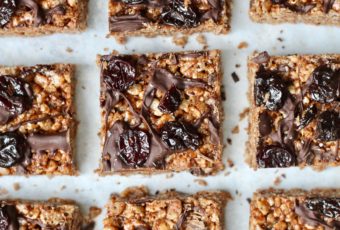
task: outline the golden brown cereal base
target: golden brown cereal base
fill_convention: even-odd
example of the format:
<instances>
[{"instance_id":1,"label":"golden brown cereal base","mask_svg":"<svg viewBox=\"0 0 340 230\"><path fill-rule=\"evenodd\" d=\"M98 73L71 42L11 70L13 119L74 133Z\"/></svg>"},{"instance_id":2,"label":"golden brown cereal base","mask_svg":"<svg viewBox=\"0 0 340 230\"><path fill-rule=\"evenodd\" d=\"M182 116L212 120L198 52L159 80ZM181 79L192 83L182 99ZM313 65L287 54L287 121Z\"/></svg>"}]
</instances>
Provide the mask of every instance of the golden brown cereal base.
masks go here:
<instances>
[{"instance_id":1,"label":"golden brown cereal base","mask_svg":"<svg viewBox=\"0 0 340 230\"><path fill-rule=\"evenodd\" d=\"M249 84L248 93L248 99L250 103L249 124L249 138L246 145L245 160L253 170L258 168L256 160L256 151L258 146L259 140L260 135L258 126L259 122L258 117L262 109L256 106L253 96L254 94L254 88L255 74L258 69L258 65L253 60L253 58L258 56L259 52L255 52L250 56L248 58L248 80ZM297 66L298 64L304 65L306 60L311 60L315 61L319 59L329 60L330 59L339 59L340 55L336 54L322 54L320 55L299 55L277 56L270 56L270 60L278 59L285 60L289 63L289 59L296 59ZM336 166L340 165L340 162L314 161L312 165L313 169L318 170L322 170L330 166ZM298 166L302 168L308 165L305 163L300 163Z\"/></svg>"},{"instance_id":2,"label":"golden brown cereal base","mask_svg":"<svg viewBox=\"0 0 340 230\"><path fill-rule=\"evenodd\" d=\"M81 229L81 225L83 221L83 218L78 205L74 201L57 198L52 198L46 201L38 201L22 200L18 199L14 200L0 200L0 204L15 205L18 211L18 213L23 219L27 218L31 221L28 222L20 219L20 228L31 230L36 229L37 226L34 226L30 223L47 224L51 227L56 227L60 224L66 224L69 230L77 230Z\"/></svg>"},{"instance_id":3,"label":"golden brown cereal base","mask_svg":"<svg viewBox=\"0 0 340 230\"><path fill-rule=\"evenodd\" d=\"M279 7L272 9L268 10L266 6L268 1L269 0L250 0L250 5L249 16L254 22L263 23L277 24L282 23L302 23L320 25L331 25L340 26L340 5L335 11L334 7L328 14L323 13L319 2L318 6L309 13L305 14L300 14L289 10L285 8Z\"/></svg>"},{"instance_id":4,"label":"golden brown cereal base","mask_svg":"<svg viewBox=\"0 0 340 230\"><path fill-rule=\"evenodd\" d=\"M201 51L206 52L212 56L209 58L217 61L213 63L216 70L216 77L214 81L214 97L209 97L214 99L214 108L216 107L218 110L218 115L221 126L219 129L219 136L220 142L219 146L216 146L213 151L216 152L216 157L213 161L212 166L200 168L196 165L189 167L186 162L196 158L190 158L190 151L175 154L171 155L174 156L172 161L177 161L178 164L172 163L170 168L166 166L165 169L147 168L128 168L117 171L108 171L104 170L103 160L100 161L100 168L96 172L103 176L108 175L118 174L122 175L141 174L149 175L154 174L164 173L171 172L177 172L189 170L199 170L197 169L208 170L202 174L193 172L194 174L202 176L207 175L214 175L220 171L223 170L224 166L222 162L223 148L223 133L222 126L224 118L224 115L221 98L221 93L222 75L221 58L220 60L221 51L217 50L213 50L209 51ZM103 148L105 133L105 110L103 107L101 112L102 124L103 124L100 132L101 138L101 143ZM168 53L154 53L144 54L148 57L152 57L157 60L159 58L165 55L172 54L180 54L192 53L192 51L184 51L186 52ZM97 63L100 67L102 65L100 61L100 56L98 56ZM116 52L113 52L112 55L120 55ZM105 98L104 93L101 98ZM188 158L190 160L185 160Z\"/></svg>"},{"instance_id":5,"label":"golden brown cereal base","mask_svg":"<svg viewBox=\"0 0 340 230\"><path fill-rule=\"evenodd\" d=\"M88 0L77 0L79 1L77 9L74 13L74 17L70 20L74 21L67 27L62 27L54 25L50 25L34 26L33 25L29 26L18 27L0 28L0 36L38 36L51 34L56 33L77 33L85 30L87 26L88 4Z\"/></svg>"},{"instance_id":6,"label":"golden brown cereal base","mask_svg":"<svg viewBox=\"0 0 340 230\"><path fill-rule=\"evenodd\" d=\"M274 189L270 188L270 189L259 190L254 193L250 206L250 230L257 230L267 226L269 221L272 225L272 215L279 219L275 221L275 225L274 229L291 229L286 227L289 223L291 228L294 226L294 229L298 229L307 230L307 229L324 230L323 226L319 226L312 228L304 223L302 219L294 212L295 202L297 200L302 200L308 197L340 197L340 189L314 189L309 191L300 189L292 189L288 190L278 189Z\"/></svg>"},{"instance_id":7,"label":"golden brown cereal base","mask_svg":"<svg viewBox=\"0 0 340 230\"><path fill-rule=\"evenodd\" d=\"M55 132L68 130L67 136L71 149L67 152L57 150L55 154L51 154L49 150L42 158L40 153L33 153L31 161L23 175L77 175L78 171L75 161L76 156L75 151L76 144L75 139L77 127L77 123L75 119L74 97L76 81L74 77L75 73L75 65L69 64L53 64L44 66L51 67L53 74L56 74L58 81L63 81L57 88L64 90L62 94L54 95L47 89L58 85L44 85L46 79L52 80L47 75L42 77L35 73L35 78L27 81L34 85L35 90L33 90L35 94L39 95L39 98L44 98L49 94L60 106L53 108L56 110L49 109L47 113L44 112L49 99L39 99L39 103L36 98L33 103L33 108L13 119L4 125L0 125L0 132L5 132L9 130L13 127L18 127L19 132L28 133L34 133L40 130L41 131ZM0 66L0 75L4 74L15 75L20 73L24 68L30 69L40 67L38 66L20 66L10 67ZM18 168L14 166L9 168L0 168L0 176L22 174L22 172L18 172ZM45 88L43 91L39 90L39 86Z\"/></svg>"},{"instance_id":8,"label":"golden brown cereal base","mask_svg":"<svg viewBox=\"0 0 340 230\"><path fill-rule=\"evenodd\" d=\"M230 31L231 25L230 27L231 15L232 5L231 0L226 0L221 15L222 18L220 23L216 23L212 20L209 20L194 28L182 29L184 28L179 28L172 26L161 25L153 24L149 24L147 28L141 29L136 31L118 32L110 32L109 35L117 38L118 39L122 37L130 37L137 36L154 37L160 35L169 36L180 33L184 35L190 35L196 33L208 32L212 32L216 34L226 34ZM109 0L109 9L112 7ZM109 16L110 18L111 13L110 11Z\"/></svg>"},{"instance_id":9,"label":"golden brown cereal base","mask_svg":"<svg viewBox=\"0 0 340 230\"><path fill-rule=\"evenodd\" d=\"M142 186L143 187L132 187L127 189L120 194L113 194L106 206L107 210L106 218L104 220L104 230L115 230L124 227L124 229L142 224L146 224L154 230L159 229L174 229L175 225L184 214L183 207L189 207L196 208L199 216L200 210L204 213L204 217L201 216L205 223L206 227L212 230L220 230L224 229L224 216L223 211L227 201L231 199L229 192L219 191L204 191L191 195L177 192L174 190L158 193L151 196L147 188ZM197 224L194 214L189 214L186 217L186 224Z\"/></svg>"}]
</instances>

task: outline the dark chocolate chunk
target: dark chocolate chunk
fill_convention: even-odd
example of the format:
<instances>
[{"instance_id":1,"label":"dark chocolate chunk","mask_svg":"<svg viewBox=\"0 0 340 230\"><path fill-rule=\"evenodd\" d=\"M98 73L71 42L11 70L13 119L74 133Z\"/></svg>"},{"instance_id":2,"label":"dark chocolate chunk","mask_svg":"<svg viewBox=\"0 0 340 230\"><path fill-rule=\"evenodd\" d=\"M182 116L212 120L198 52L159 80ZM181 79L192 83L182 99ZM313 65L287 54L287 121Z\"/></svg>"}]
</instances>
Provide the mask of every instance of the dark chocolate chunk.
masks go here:
<instances>
[{"instance_id":1,"label":"dark chocolate chunk","mask_svg":"<svg viewBox=\"0 0 340 230\"><path fill-rule=\"evenodd\" d=\"M300 129L305 127L316 117L317 113L317 107L314 105L312 105L308 107L303 113L301 118L299 127Z\"/></svg>"},{"instance_id":2,"label":"dark chocolate chunk","mask_svg":"<svg viewBox=\"0 0 340 230\"><path fill-rule=\"evenodd\" d=\"M272 131L273 126L272 123L272 119L268 112L264 111L259 116L259 131L261 136L265 136L269 135Z\"/></svg>"},{"instance_id":3,"label":"dark chocolate chunk","mask_svg":"<svg viewBox=\"0 0 340 230\"><path fill-rule=\"evenodd\" d=\"M287 86L282 77L278 73L273 71L266 70L262 65L256 74L254 90L256 106L265 105L267 109L275 111L282 108L287 97Z\"/></svg>"},{"instance_id":4,"label":"dark chocolate chunk","mask_svg":"<svg viewBox=\"0 0 340 230\"><path fill-rule=\"evenodd\" d=\"M119 157L128 165L135 167L141 167L147 160L150 154L150 143L148 135L144 131L135 129L134 130L130 129L128 129L123 132L119 137L118 143L119 147Z\"/></svg>"},{"instance_id":5,"label":"dark chocolate chunk","mask_svg":"<svg viewBox=\"0 0 340 230\"><path fill-rule=\"evenodd\" d=\"M0 27L4 27L10 20L16 9L17 5L15 0L2 0L0 3Z\"/></svg>"},{"instance_id":6,"label":"dark chocolate chunk","mask_svg":"<svg viewBox=\"0 0 340 230\"><path fill-rule=\"evenodd\" d=\"M121 16L114 16L110 17L110 22L109 24L111 33L112 32L118 32L131 31L135 31L144 28L145 26L149 21L148 19L140 15L123 15Z\"/></svg>"},{"instance_id":7,"label":"dark chocolate chunk","mask_svg":"<svg viewBox=\"0 0 340 230\"><path fill-rule=\"evenodd\" d=\"M196 150L202 143L201 136L195 128L189 124L182 122L173 121L171 122L167 122L161 129L161 138L166 145L172 150L184 150L189 148L193 150Z\"/></svg>"},{"instance_id":8,"label":"dark chocolate chunk","mask_svg":"<svg viewBox=\"0 0 340 230\"><path fill-rule=\"evenodd\" d=\"M28 142L27 141L24 136L16 132L8 132L0 134L0 167L7 168L11 167L20 163L24 160L25 155L27 155L27 152L30 151Z\"/></svg>"},{"instance_id":9,"label":"dark chocolate chunk","mask_svg":"<svg viewBox=\"0 0 340 230\"><path fill-rule=\"evenodd\" d=\"M317 129L317 138L322 141L334 141L340 138L340 113L331 110L327 110L320 114L318 118Z\"/></svg>"},{"instance_id":10,"label":"dark chocolate chunk","mask_svg":"<svg viewBox=\"0 0 340 230\"><path fill-rule=\"evenodd\" d=\"M340 198L307 198L309 199L305 200L304 205L310 210L329 218L335 219L339 217L340 217Z\"/></svg>"},{"instance_id":11,"label":"dark chocolate chunk","mask_svg":"<svg viewBox=\"0 0 340 230\"><path fill-rule=\"evenodd\" d=\"M181 96L181 92L173 85L164 95L162 98L158 107L162 112L167 113L172 113L176 111L180 105L182 101Z\"/></svg>"},{"instance_id":12,"label":"dark chocolate chunk","mask_svg":"<svg viewBox=\"0 0 340 230\"><path fill-rule=\"evenodd\" d=\"M116 57L112 57L108 62L106 68L103 69L103 73L102 74L104 83L106 84L107 89L112 90L124 91L129 88L132 84L134 84L136 76L136 70L134 66L130 63L129 62Z\"/></svg>"},{"instance_id":13,"label":"dark chocolate chunk","mask_svg":"<svg viewBox=\"0 0 340 230\"><path fill-rule=\"evenodd\" d=\"M333 70L329 67L325 65L324 65L317 67L313 72L311 76L312 79L309 87L309 91L312 99L315 101L322 103L329 103L338 100L340 97L340 70Z\"/></svg>"},{"instance_id":14,"label":"dark chocolate chunk","mask_svg":"<svg viewBox=\"0 0 340 230\"><path fill-rule=\"evenodd\" d=\"M286 148L274 145L269 145L259 149L259 150L256 157L257 159L257 163L260 168L281 168L294 166L297 164L297 160L296 155Z\"/></svg>"},{"instance_id":15,"label":"dark chocolate chunk","mask_svg":"<svg viewBox=\"0 0 340 230\"><path fill-rule=\"evenodd\" d=\"M0 124L6 124L10 119L14 118L28 110L32 107L33 99L33 90L27 82L20 78L7 75L3 75L5 76L0 76Z\"/></svg>"},{"instance_id":16,"label":"dark chocolate chunk","mask_svg":"<svg viewBox=\"0 0 340 230\"><path fill-rule=\"evenodd\" d=\"M187 7L182 0L172 0L174 1L169 1L168 6L164 7L162 12L161 17L163 23L166 24L178 27L190 28L195 27L199 24L199 14L194 11L196 10L189 5Z\"/></svg>"}]
</instances>

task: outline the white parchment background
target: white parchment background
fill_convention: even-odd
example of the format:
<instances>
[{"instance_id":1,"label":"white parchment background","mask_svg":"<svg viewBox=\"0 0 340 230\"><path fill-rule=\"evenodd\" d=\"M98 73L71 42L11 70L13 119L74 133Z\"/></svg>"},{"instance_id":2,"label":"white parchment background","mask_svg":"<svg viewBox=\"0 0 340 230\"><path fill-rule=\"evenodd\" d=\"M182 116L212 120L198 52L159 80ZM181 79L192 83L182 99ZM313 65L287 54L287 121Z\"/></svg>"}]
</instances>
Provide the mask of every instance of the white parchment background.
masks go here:
<instances>
[{"instance_id":1,"label":"white parchment background","mask_svg":"<svg viewBox=\"0 0 340 230\"><path fill-rule=\"evenodd\" d=\"M93 172L98 166L100 155L98 132L100 126L99 107L99 71L95 63L96 55L108 53L105 48L114 49L125 53L140 52L155 52L178 51L182 49L171 42L171 38L162 37L150 39L140 38L130 39L126 45L120 45L113 39L106 38L107 30L107 0L90 0L89 11L89 27L86 32L74 35L56 35L32 38L16 38L12 37L0 38L0 65L29 65L59 62L77 64L77 104L78 118L80 122L77 140L78 151L77 157L80 168L80 177L59 177L49 178L44 176L32 177L0 177L0 189L6 189L10 192L0 198L14 198L47 199L51 197L61 197L74 199L80 203L84 211L93 205L103 207L111 193L121 191L128 186L145 185L152 191L175 188L181 191L191 193L205 189L220 189L229 190L235 199L230 202L226 210L226 217L227 223L224 229L237 230L248 229L249 206L247 200L256 189L274 186L273 181L282 174L286 175L279 187L290 188L340 187L340 168L333 168L319 173L307 168L303 170L297 169L264 170L252 171L244 162L245 143L247 136L245 129L247 125L245 120L239 123L239 115L248 105L246 95L247 89L246 66L247 55L255 50L266 50L273 54L308 53L340 53L340 28L332 27L297 25L282 25L272 26L251 23L248 17L249 0L234 0L234 4L231 33L226 36L218 36L207 34L209 48L223 50L224 80L227 99L224 104L226 119L224 123L224 141L227 137L232 139L232 145L228 145L224 153L224 163L229 157L235 164L234 168L228 169L216 176L205 178L209 186L201 186L193 181L197 178L188 173L175 174L173 178L166 178L165 174L150 177L137 175L128 177L117 176L99 177ZM201 49L201 46L192 35L185 50ZM237 45L244 40L250 45L247 49L238 50ZM241 79L237 84L233 82L230 74L235 71ZM240 124L240 133L231 135L231 128ZM102 215L98 220L96 229L102 229ZM13 185L17 181L22 188L14 192ZM67 52L67 48L73 49L73 53ZM235 68L235 64L240 64L242 68ZM284 42L278 41L279 36ZM224 176L227 171L230 175ZM63 185L67 187L62 190Z\"/></svg>"}]
</instances>

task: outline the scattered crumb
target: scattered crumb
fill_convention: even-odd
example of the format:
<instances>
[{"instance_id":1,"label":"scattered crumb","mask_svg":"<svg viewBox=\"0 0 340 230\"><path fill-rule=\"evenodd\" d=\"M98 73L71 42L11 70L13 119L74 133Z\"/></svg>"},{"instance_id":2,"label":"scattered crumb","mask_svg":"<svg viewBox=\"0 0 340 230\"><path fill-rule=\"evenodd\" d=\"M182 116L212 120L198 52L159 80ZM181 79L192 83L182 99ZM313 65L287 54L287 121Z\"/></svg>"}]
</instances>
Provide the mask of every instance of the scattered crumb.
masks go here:
<instances>
[{"instance_id":1,"label":"scattered crumb","mask_svg":"<svg viewBox=\"0 0 340 230\"><path fill-rule=\"evenodd\" d=\"M231 75L233 79L233 80L235 83L239 81L240 80L237 74L235 73L237 72L233 72Z\"/></svg>"},{"instance_id":2,"label":"scattered crumb","mask_svg":"<svg viewBox=\"0 0 340 230\"><path fill-rule=\"evenodd\" d=\"M201 44L202 46L203 44L203 49L207 49L208 48L208 44L207 43L206 38L203 34L199 34L196 38L197 42Z\"/></svg>"},{"instance_id":3,"label":"scattered crumb","mask_svg":"<svg viewBox=\"0 0 340 230\"><path fill-rule=\"evenodd\" d=\"M240 43L239 44L237 48L240 49L248 48L248 43L244 41Z\"/></svg>"},{"instance_id":4,"label":"scattered crumb","mask_svg":"<svg viewBox=\"0 0 340 230\"><path fill-rule=\"evenodd\" d=\"M281 35L284 31L282 30L280 30Z\"/></svg>"},{"instance_id":5,"label":"scattered crumb","mask_svg":"<svg viewBox=\"0 0 340 230\"><path fill-rule=\"evenodd\" d=\"M285 40L283 38L279 37L276 39L280 42L283 42Z\"/></svg>"},{"instance_id":6,"label":"scattered crumb","mask_svg":"<svg viewBox=\"0 0 340 230\"><path fill-rule=\"evenodd\" d=\"M274 185L276 186L280 185L282 181L281 178L282 177L277 176L279 177L276 177L274 181Z\"/></svg>"},{"instance_id":7,"label":"scattered crumb","mask_svg":"<svg viewBox=\"0 0 340 230\"><path fill-rule=\"evenodd\" d=\"M74 189L75 193L79 193L79 189L75 189L75 191Z\"/></svg>"},{"instance_id":8,"label":"scattered crumb","mask_svg":"<svg viewBox=\"0 0 340 230\"><path fill-rule=\"evenodd\" d=\"M241 121L246 117L248 116L250 109L248 106L247 108L246 108L239 114L240 120Z\"/></svg>"},{"instance_id":9,"label":"scattered crumb","mask_svg":"<svg viewBox=\"0 0 340 230\"><path fill-rule=\"evenodd\" d=\"M64 186L61 186L60 191L61 189L61 191L66 189L66 185L62 185Z\"/></svg>"},{"instance_id":10,"label":"scattered crumb","mask_svg":"<svg viewBox=\"0 0 340 230\"><path fill-rule=\"evenodd\" d=\"M227 138L227 143L230 145L232 145L232 139L231 138Z\"/></svg>"},{"instance_id":11,"label":"scattered crumb","mask_svg":"<svg viewBox=\"0 0 340 230\"><path fill-rule=\"evenodd\" d=\"M172 40L172 41L175 45L180 46L183 48L184 48L188 41L188 36L179 36L177 35L173 37Z\"/></svg>"},{"instance_id":12,"label":"scattered crumb","mask_svg":"<svg viewBox=\"0 0 340 230\"><path fill-rule=\"evenodd\" d=\"M239 192L236 188L235 193L237 196L242 196L242 193L240 192Z\"/></svg>"},{"instance_id":13,"label":"scattered crumb","mask_svg":"<svg viewBox=\"0 0 340 230\"><path fill-rule=\"evenodd\" d=\"M86 88L85 86L81 86L81 87L84 91Z\"/></svg>"},{"instance_id":14,"label":"scattered crumb","mask_svg":"<svg viewBox=\"0 0 340 230\"><path fill-rule=\"evenodd\" d=\"M116 184L119 185L122 183L119 181L117 181Z\"/></svg>"},{"instance_id":15,"label":"scattered crumb","mask_svg":"<svg viewBox=\"0 0 340 230\"><path fill-rule=\"evenodd\" d=\"M285 46L280 47L283 49L285 49Z\"/></svg>"},{"instance_id":16,"label":"scattered crumb","mask_svg":"<svg viewBox=\"0 0 340 230\"><path fill-rule=\"evenodd\" d=\"M251 198L248 198L246 199L249 204L251 203Z\"/></svg>"},{"instance_id":17,"label":"scattered crumb","mask_svg":"<svg viewBox=\"0 0 340 230\"><path fill-rule=\"evenodd\" d=\"M66 50L66 52L71 53L73 52L73 49L69 47L67 47Z\"/></svg>"},{"instance_id":18,"label":"scattered crumb","mask_svg":"<svg viewBox=\"0 0 340 230\"><path fill-rule=\"evenodd\" d=\"M286 178L286 175L284 174L279 175L281 176L276 177L276 179L274 181L274 185L278 186L278 185L283 181L281 180Z\"/></svg>"},{"instance_id":19,"label":"scattered crumb","mask_svg":"<svg viewBox=\"0 0 340 230\"><path fill-rule=\"evenodd\" d=\"M224 175L224 176L228 176L232 173L228 171L229 172L225 172Z\"/></svg>"},{"instance_id":20,"label":"scattered crumb","mask_svg":"<svg viewBox=\"0 0 340 230\"><path fill-rule=\"evenodd\" d=\"M94 206L91 206L89 209L89 216L88 214L89 219L93 220L94 219L100 215L102 211L102 209L98 207Z\"/></svg>"},{"instance_id":21,"label":"scattered crumb","mask_svg":"<svg viewBox=\"0 0 340 230\"><path fill-rule=\"evenodd\" d=\"M15 183L13 183L13 189L16 191L20 190L21 187L19 183L17 182Z\"/></svg>"},{"instance_id":22,"label":"scattered crumb","mask_svg":"<svg viewBox=\"0 0 340 230\"><path fill-rule=\"evenodd\" d=\"M207 186L208 185L207 181L206 181L202 179L196 179L193 181L202 186Z\"/></svg>"},{"instance_id":23,"label":"scattered crumb","mask_svg":"<svg viewBox=\"0 0 340 230\"><path fill-rule=\"evenodd\" d=\"M235 164L234 163L231 159L228 159L227 162L228 167L230 168L234 167Z\"/></svg>"},{"instance_id":24,"label":"scattered crumb","mask_svg":"<svg viewBox=\"0 0 340 230\"><path fill-rule=\"evenodd\" d=\"M235 134L239 133L240 129L239 131L239 127L237 124L232 130L231 132L234 134Z\"/></svg>"},{"instance_id":25,"label":"scattered crumb","mask_svg":"<svg viewBox=\"0 0 340 230\"><path fill-rule=\"evenodd\" d=\"M0 191L0 196L3 196L8 194L9 193L7 189L3 188L1 188Z\"/></svg>"},{"instance_id":26,"label":"scattered crumb","mask_svg":"<svg viewBox=\"0 0 340 230\"><path fill-rule=\"evenodd\" d=\"M116 40L118 44L122 45L126 43L127 42L127 38L124 36L119 36L114 38L116 39Z\"/></svg>"},{"instance_id":27,"label":"scattered crumb","mask_svg":"<svg viewBox=\"0 0 340 230\"><path fill-rule=\"evenodd\" d=\"M168 179L173 177L175 175L173 173L169 173L167 174L166 175L167 180Z\"/></svg>"},{"instance_id":28,"label":"scattered crumb","mask_svg":"<svg viewBox=\"0 0 340 230\"><path fill-rule=\"evenodd\" d=\"M221 87L221 97L222 101L226 101L226 97L225 88L223 84Z\"/></svg>"},{"instance_id":29,"label":"scattered crumb","mask_svg":"<svg viewBox=\"0 0 340 230\"><path fill-rule=\"evenodd\" d=\"M240 64L236 64L235 66L236 68L240 68L242 66Z\"/></svg>"},{"instance_id":30,"label":"scattered crumb","mask_svg":"<svg viewBox=\"0 0 340 230\"><path fill-rule=\"evenodd\" d=\"M103 50L106 52L110 51L109 50L108 46L107 48L106 46Z\"/></svg>"}]
</instances>

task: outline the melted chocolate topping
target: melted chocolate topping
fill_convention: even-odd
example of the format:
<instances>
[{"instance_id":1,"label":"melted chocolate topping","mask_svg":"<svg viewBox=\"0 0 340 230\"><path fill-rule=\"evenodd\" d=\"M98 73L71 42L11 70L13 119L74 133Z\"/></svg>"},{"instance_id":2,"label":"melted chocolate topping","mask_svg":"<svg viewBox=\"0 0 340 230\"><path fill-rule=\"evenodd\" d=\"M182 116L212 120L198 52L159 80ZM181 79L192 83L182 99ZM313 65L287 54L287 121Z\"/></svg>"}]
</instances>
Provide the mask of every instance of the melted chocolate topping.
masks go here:
<instances>
[{"instance_id":1,"label":"melted chocolate topping","mask_svg":"<svg viewBox=\"0 0 340 230\"><path fill-rule=\"evenodd\" d=\"M70 145L68 139L68 131L64 131L66 132L62 132L53 134L37 134L35 133L28 136L27 140L31 147L31 149L39 153L40 153L47 150L51 151L52 153L56 151L57 150L61 150L66 152L70 150Z\"/></svg>"},{"instance_id":2,"label":"melted chocolate topping","mask_svg":"<svg viewBox=\"0 0 340 230\"><path fill-rule=\"evenodd\" d=\"M42 9L42 7L34 0L17 0L16 11L20 8L25 7L32 11L33 12L34 22L34 26L38 26L44 24L48 24L52 22L52 16L56 14L60 14L63 15L67 12L66 11L63 5L57 5L56 7L46 10Z\"/></svg>"},{"instance_id":3,"label":"melted chocolate topping","mask_svg":"<svg viewBox=\"0 0 340 230\"><path fill-rule=\"evenodd\" d=\"M269 59L270 61L270 56L266 51L264 52L263 52L257 55L257 56L252 59L254 63L255 62L257 64L263 64L268 63Z\"/></svg>"},{"instance_id":4,"label":"melted chocolate topping","mask_svg":"<svg viewBox=\"0 0 340 230\"><path fill-rule=\"evenodd\" d=\"M138 121L132 128L139 126L143 122L148 127L150 136L150 155L143 167L154 167L161 169L165 167L164 162L165 157L173 153L161 139L159 134L154 128L150 119L149 109L155 96L156 89L166 92L171 87L174 85L177 89L182 90L189 87L198 87L205 88L208 86L205 82L198 80L190 79L174 75L165 69L157 68L152 64L152 69L153 67L151 78L144 92L142 108L140 112L135 111L135 110L129 99L122 93L111 89L112 90L105 89L106 99L104 107L106 112L106 126L107 124L108 114L118 102L122 99L128 104L130 111ZM118 153L118 146L117 141L125 129L125 124L121 121L117 121L110 128L106 128L107 131L103 149L103 159L107 153L110 157L110 161L104 160L104 170L109 171L113 169L116 171L124 168L128 168L129 166L123 163L117 155ZM213 119L213 116L208 116L208 126L211 133L211 139L213 143L217 145L220 143L219 132L219 123ZM195 126L199 126L204 119L200 119L200 121L196 122ZM142 61L147 63L147 59Z\"/></svg>"},{"instance_id":5,"label":"melted chocolate topping","mask_svg":"<svg viewBox=\"0 0 340 230\"><path fill-rule=\"evenodd\" d=\"M129 31L133 31L141 29L145 27L145 24L149 22L150 21L146 18L140 15L124 15L122 16L114 16L110 18L110 23L109 28L110 26L110 31L117 32Z\"/></svg>"},{"instance_id":6,"label":"melted chocolate topping","mask_svg":"<svg viewBox=\"0 0 340 230\"><path fill-rule=\"evenodd\" d=\"M2 229L1 227L5 227L4 230L19 230L18 213L16 207L13 205L8 205L4 204L6 205L0 205L0 227Z\"/></svg>"},{"instance_id":7,"label":"melted chocolate topping","mask_svg":"<svg viewBox=\"0 0 340 230\"><path fill-rule=\"evenodd\" d=\"M297 204L295 208L295 212L306 224L311 226L313 227L322 226L327 230L335 230L340 228L340 221L333 219L332 219L328 221L325 220L323 215L321 215L318 211L314 211L308 208L307 208L305 203L301 204Z\"/></svg>"},{"instance_id":8,"label":"melted chocolate topping","mask_svg":"<svg viewBox=\"0 0 340 230\"><path fill-rule=\"evenodd\" d=\"M305 14L309 12L314 8L316 7L316 4L312 3L294 4L291 3L287 0L272 0L273 5L274 4L278 4L294 12L302 14Z\"/></svg>"},{"instance_id":9,"label":"melted chocolate topping","mask_svg":"<svg viewBox=\"0 0 340 230\"><path fill-rule=\"evenodd\" d=\"M139 11L134 15L119 15L111 16L110 21L110 31L115 32L129 31L133 31L141 29L145 27L147 23L155 22L153 18L148 18L147 13L143 12L149 8L159 8L161 13L166 8L174 12L172 21L181 20L187 16L188 12L183 9L181 9L185 11L176 12L180 9L175 9L175 6L172 1L166 0L144 0L138 1L116 0L131 6L137 6L143 10ZM185 23L182 26L175 23L173 23L180 27L194 27L203 22L210 19L214 20L215 22L219 20L220 14L222 7L219 0L208 0L210 7L209 9L204 11L198 10L197 11L198 24L196 23L189 24ZM156 23L159 24L165 24L170 25L163 20L157 20ZM179 0L180 4L183 0ZM195 1L195 5L199 2Z\"/></svg>"},{"instance_id":10,"label":"melted chocolate topping","mask_svg":"<svg viewBox=\"0 0 340 230\"><path fill-rule=\"evenodd\" d=\"M327 14L332 8L335 2L335 0L324 0L323 3L324 12Z\"/></svg>"}]
</instances>

